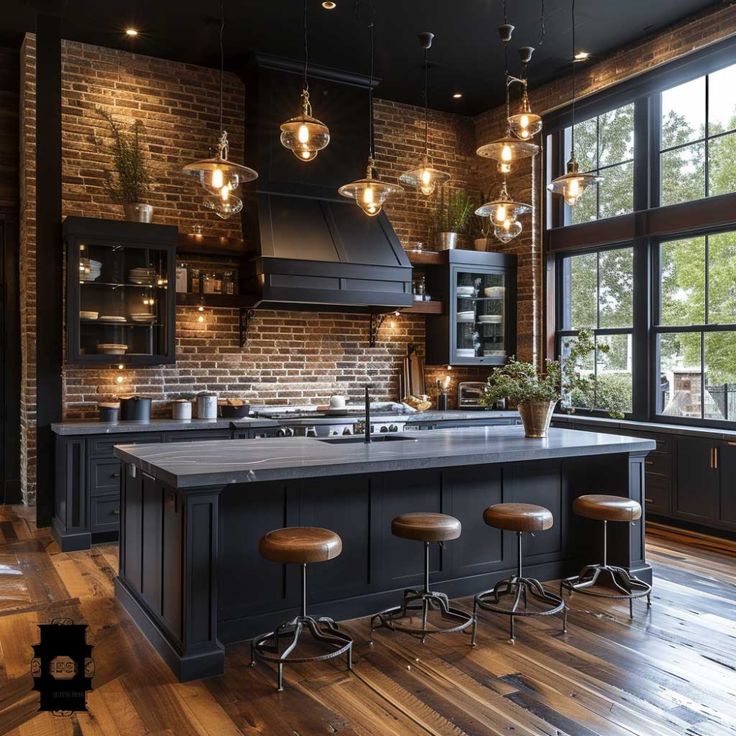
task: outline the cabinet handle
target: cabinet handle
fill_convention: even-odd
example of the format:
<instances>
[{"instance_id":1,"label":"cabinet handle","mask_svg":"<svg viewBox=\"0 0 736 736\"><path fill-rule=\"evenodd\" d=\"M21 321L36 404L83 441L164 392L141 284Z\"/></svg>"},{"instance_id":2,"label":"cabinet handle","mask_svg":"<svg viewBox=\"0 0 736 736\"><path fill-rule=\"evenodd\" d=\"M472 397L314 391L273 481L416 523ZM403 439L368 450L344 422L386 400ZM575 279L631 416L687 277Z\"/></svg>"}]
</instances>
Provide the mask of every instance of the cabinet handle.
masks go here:
<instances>
[{"instance_id":1,"label":"cabinet handle","mask_svg":"<svg viewBox=\"0 0 736 736\"><path fill-rule=\"evenodd\" d=\"M719 449L720 448L717 447L713 448L713 468L718 470L719 466Z\"/></svg>"},{"instance_id":2,"label":"cabinet handle","mask_svg":"<svg viewBox=\"0 0 736 736\"><path fill-rule=\"evenodd\" d=\"M646 459L645 464L650 466L655 464L655 462L651 460L647 460Z\"/></svg>"},{"instance_id":3,"label":"cabinet handle","mask_svg":"<svg viewBox=\"0 0 736 736\"><path fill-rule=\"evenodd\" d=\"M118 473L112 473L110 476L111 479L115 479L120 478L120 472L116 472Z\"/></svg>"},{"instance_id":4,"label":"cabinet handle","mask_svg":"<svg viewBox=\"0 0 736 736\"><path fill-rule=\"evenodd\" d=\"M120 509L113 509L111 512L112 515L119 516L120 514Z\"/></svg>"},{"instance_id":5,"label":"cabinet handle","mask_svg":"<svg viewBox=\"0 0 736 736\"><path fill-rule=\"evenodd\" d=\"M653 503L654 501L654 499L645 497L645 502L648 503Z\"/></svg>"},{"instance_id":6,"label":"cabinet handle","mask_svg":"<svg viewBox=\"0 0 736 736\"><path fill-rule=\"evenodd\" d=\"M727 442L727 445L732 447L736 447L736 441L731 441Z\"/></svg>"}]
</instances>

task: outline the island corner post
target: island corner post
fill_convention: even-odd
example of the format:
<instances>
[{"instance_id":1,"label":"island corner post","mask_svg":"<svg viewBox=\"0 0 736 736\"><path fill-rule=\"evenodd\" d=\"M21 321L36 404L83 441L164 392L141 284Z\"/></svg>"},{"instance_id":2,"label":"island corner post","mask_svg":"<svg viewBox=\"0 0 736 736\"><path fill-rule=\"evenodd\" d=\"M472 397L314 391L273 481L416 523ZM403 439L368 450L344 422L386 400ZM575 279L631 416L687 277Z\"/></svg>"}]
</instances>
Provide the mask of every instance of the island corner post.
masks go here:
<instances>
[{"instance_id":1,"label":"island corner post","mask_svg":"<svg viewBox=\"0 0 736 736\"><path fill-rule=\"evenodd\" d=\"M310 600L337 621L371 614L387 606L399 590L416 585L422 567L418 548L390 534L390 518L410 510L444 511L462 521L463 535L442 549L432 549L432 575L451 598L473 594L511 573L516 565L514 535L486 527L481 516L486 505L511 501L543 504L554 513L554 528L527 540L524 563L533 576L548 580L577 573L582 565L600 560L602 541L599 523L572 515L573 498L591 491L629 497L644 505L644 460L653 442L633 439L625 453L595 446L583 454L510 462L498 462L313 477L306 473L302 477L177 488L140 468L127 452L119 453L124 462L119 575L116 579L117 598L182 682L223 673L225 645L253 637L298 611L300 583L295 571L260 558L257 541L269 530L290 525L323 526L337 531L345 542L342 556L310 572ZM608 559L650 583L651 569L644 557L644 517L636 522L610 525ZM285 447L279 440L264 440L258 447Z\"/></svg>"}]
</instances>

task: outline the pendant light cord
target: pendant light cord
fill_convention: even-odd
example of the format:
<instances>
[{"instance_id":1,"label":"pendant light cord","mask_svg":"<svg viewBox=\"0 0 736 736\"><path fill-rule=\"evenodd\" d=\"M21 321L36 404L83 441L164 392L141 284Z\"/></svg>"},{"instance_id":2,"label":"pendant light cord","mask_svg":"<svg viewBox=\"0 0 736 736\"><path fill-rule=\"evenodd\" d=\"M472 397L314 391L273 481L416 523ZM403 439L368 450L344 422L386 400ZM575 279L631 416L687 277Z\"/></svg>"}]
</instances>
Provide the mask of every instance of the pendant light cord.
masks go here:
<instances>
[{"instance_id":1,"label":"pendant light cord","mask_svg":"<svg viewBox=\"0 0 736 736\"><path fill-rule=\"evenodd\" d=\"M308 80L309 52L308 41L308 0L304 0L303 19L304 43L304 90L308 91L309 87Z\"/></svg>"},{"instance_id":2,"label":"pendant light cord","mask_svg":"<svg viewBox=\"0 0 736 736\"><path fill-rule=\"evenodd\" d=\"M369 94L369 156L372 161L375 153L374 146L373 102L374 70L374 33L375 21L373 17L369 25L370 33L370 61ZM373 8L373 13L375 17L375 8Z\"/></svg>"},{"instance_id":3,"label":"pendant light cord","mask_svg":"<svg viewBox=\"0 0 736 736\"><path fill-rule=\"evenodd\" d=\"M540 48L543 44L546 35L545 14L545 0L541 0L540 17L540 32L539 39L537 44L537 48Z\"/></svg>"},{"instance_id":4,"label":"pendant light cord","mask_svg":"<svg viewBox=\"0 0 736 736\"><path fill-rule=\"evenodd\" d=\"M220 19L219 40L220 62L220 82L219 89L220 93L219 112L219 126L221 133L223 130L223 103L224 57L224 39L225 19L224 0L220 0Z\"/></svg>"},{"instance_id":5,"label":"pendant light cord","mask_svg":"<svg viewBox=\"0 0 736 736\"><path fill-rule=\"evenodd\" d=\"M425 70L424 78L424 96L425 118L425 156L428 156L429 144L429 103L428 99L429 75L428 48L424 48L424 72Z\"/></svg>"},{"instance_id":6,"label":"pendant light cord","mask_svg":"<svg viewBox=\"0 0 736 736\"><path fill-rule=\"evenodd\" d=\"M576 71L575 64L576 42L575 19L575 0L571 0L571 12L572 34L572 53L571 57L572 61L572 116L571 139L571 158L574 158L575 138L575 110L576 88Z\"/></svg>"}]
</instances>

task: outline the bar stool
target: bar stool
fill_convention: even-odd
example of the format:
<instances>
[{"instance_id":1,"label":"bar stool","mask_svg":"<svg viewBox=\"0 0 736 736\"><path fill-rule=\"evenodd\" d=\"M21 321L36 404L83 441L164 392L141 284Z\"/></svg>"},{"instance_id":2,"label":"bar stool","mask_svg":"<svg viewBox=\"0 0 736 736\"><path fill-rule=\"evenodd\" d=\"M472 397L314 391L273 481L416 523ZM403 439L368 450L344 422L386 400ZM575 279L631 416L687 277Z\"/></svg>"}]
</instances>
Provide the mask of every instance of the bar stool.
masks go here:
<instances>
[{"instance_id":1,"label":"bar stool","mask_svg":"<svg viewBox=\"0 0 736 736\"><path fill-rule=\"evenodd\" d=\"M518 553L516 575L498 582L493 589L477 594L474 601L474 613L475 623L473 628L472 643L474 647L476 639L478 608L509 616L510 622L510 641L515 642L515 630L514 625L516 616L548 616L563 612L563 633L567 632L567 608L561 597L547 591L537 579L524 577L522 567L522 533L533 533L550 529L553 525L553 514L546 508L538 505L521 503L502 503L488 507L483 514L484 521L489 526L503 530L516 532ZM545 606L544 608L531 610L527 608L527 595ZM504 597L512 597L511 607L501 604ZM523 598L523 608L519 607Z\"/></svg>"},{"instance_id":2,"label":"bar stool","mask_svg":"<svg viewBox=\"0 0 736 736\"><path fill-rule=\"evenodd\" d=\"M283 691L283 668L285 663L320 661L331 659L346 653L348 670L352 670L352 638L338 628L334 620L324 616L316 618L307 615L307 564L329 561L342 553L342 541L338 534L327 529L311 527L289 527L268 532L259 542L259 551L262 557L277 563L297 564L301 566L301 613L290 621L282 623L273 631L253 639L251 643L251 666L255 666L256 658L275 663L277 667L277 691ZM306 627L314 640L328 649L327 653L313 656L292 656L298 645L301 636ZM281 649L281 637L288 638L287 646Z\"/></svg>"},{"instance_id":3,"label":"bar stool","mask_svg":"<svg viewBox=\"0 0 736 736\"><path fill-rule=\"evenodd\" d=\"M569 593L578 592L603 598L622 600L628 598L630 617L633 617L633 599L647 596L647 608L651 607L651 585L630 574L625 568L609 565L607 561L607 544L608 522L634 522L642 517L641 505L635 500L617 496L590 494L575 498L572 509L579 516L603 522L603 563L586 565L578 575L561 580L560 589L561 596L566 589ZM607 580L616 592L596 590L592 586Z\"/></svg>"},{"instance_id":4,"label":"bar stool","mask_svg":"<svg viewBox=\"0 0 736 736\"><path fill-rule=\"evenodd\" d=\"M428 634L460 632L468 628L473 622L473 616L468 612L450 605L449 597L444 593L430 589L430 543L437 542L441 545L445 542L459 538L462 527L459 520L451 516L439 513L423 512L402 514L392 520L391 529L395 537L424 542L424 584L422 590L408 589L404 591L401 604L376 614L371 619L371 644L373 632L376 628L384 627L409 634L419 639L423 644ZM449 621L450 625L446 627L428 626L428 616L430 609L439 611L442 619ZM421 626L412 626L407 622L401 622L421 610Z\"/></svg>"}]
</instances>

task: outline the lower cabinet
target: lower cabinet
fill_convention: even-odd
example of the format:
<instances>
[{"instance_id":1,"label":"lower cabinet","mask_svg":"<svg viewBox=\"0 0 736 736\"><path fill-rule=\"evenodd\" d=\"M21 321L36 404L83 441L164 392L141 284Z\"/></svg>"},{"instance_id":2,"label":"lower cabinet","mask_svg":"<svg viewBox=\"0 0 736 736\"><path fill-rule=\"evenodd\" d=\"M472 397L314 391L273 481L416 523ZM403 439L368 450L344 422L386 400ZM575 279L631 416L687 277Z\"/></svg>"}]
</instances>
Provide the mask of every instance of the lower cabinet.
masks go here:
<instances>
[{"instance_id":1,"label":"lower cabinet","mask_svg":"<svg viewBox=\"0 0 736 736\"><path fill-rule=\"evenodd\" d=\"M732 528L736 529L736 441L727 441L720 446L718 460L720 476L720 493L719 516L723 523Z\"/></svg>"},{"instance_id":2,"label":"lower cabinet","mask_svg":"<svg viewBox=\"0 0 736 736\"><path fill-rule=\"evenodd\" d=\"M715 457L720 449L718 441L691 437L679 437L677 441L677 469L673 511L678 517L698 523L709 524L718 521L719 513L720 472Z\"/></svg>"}]
</instances>

